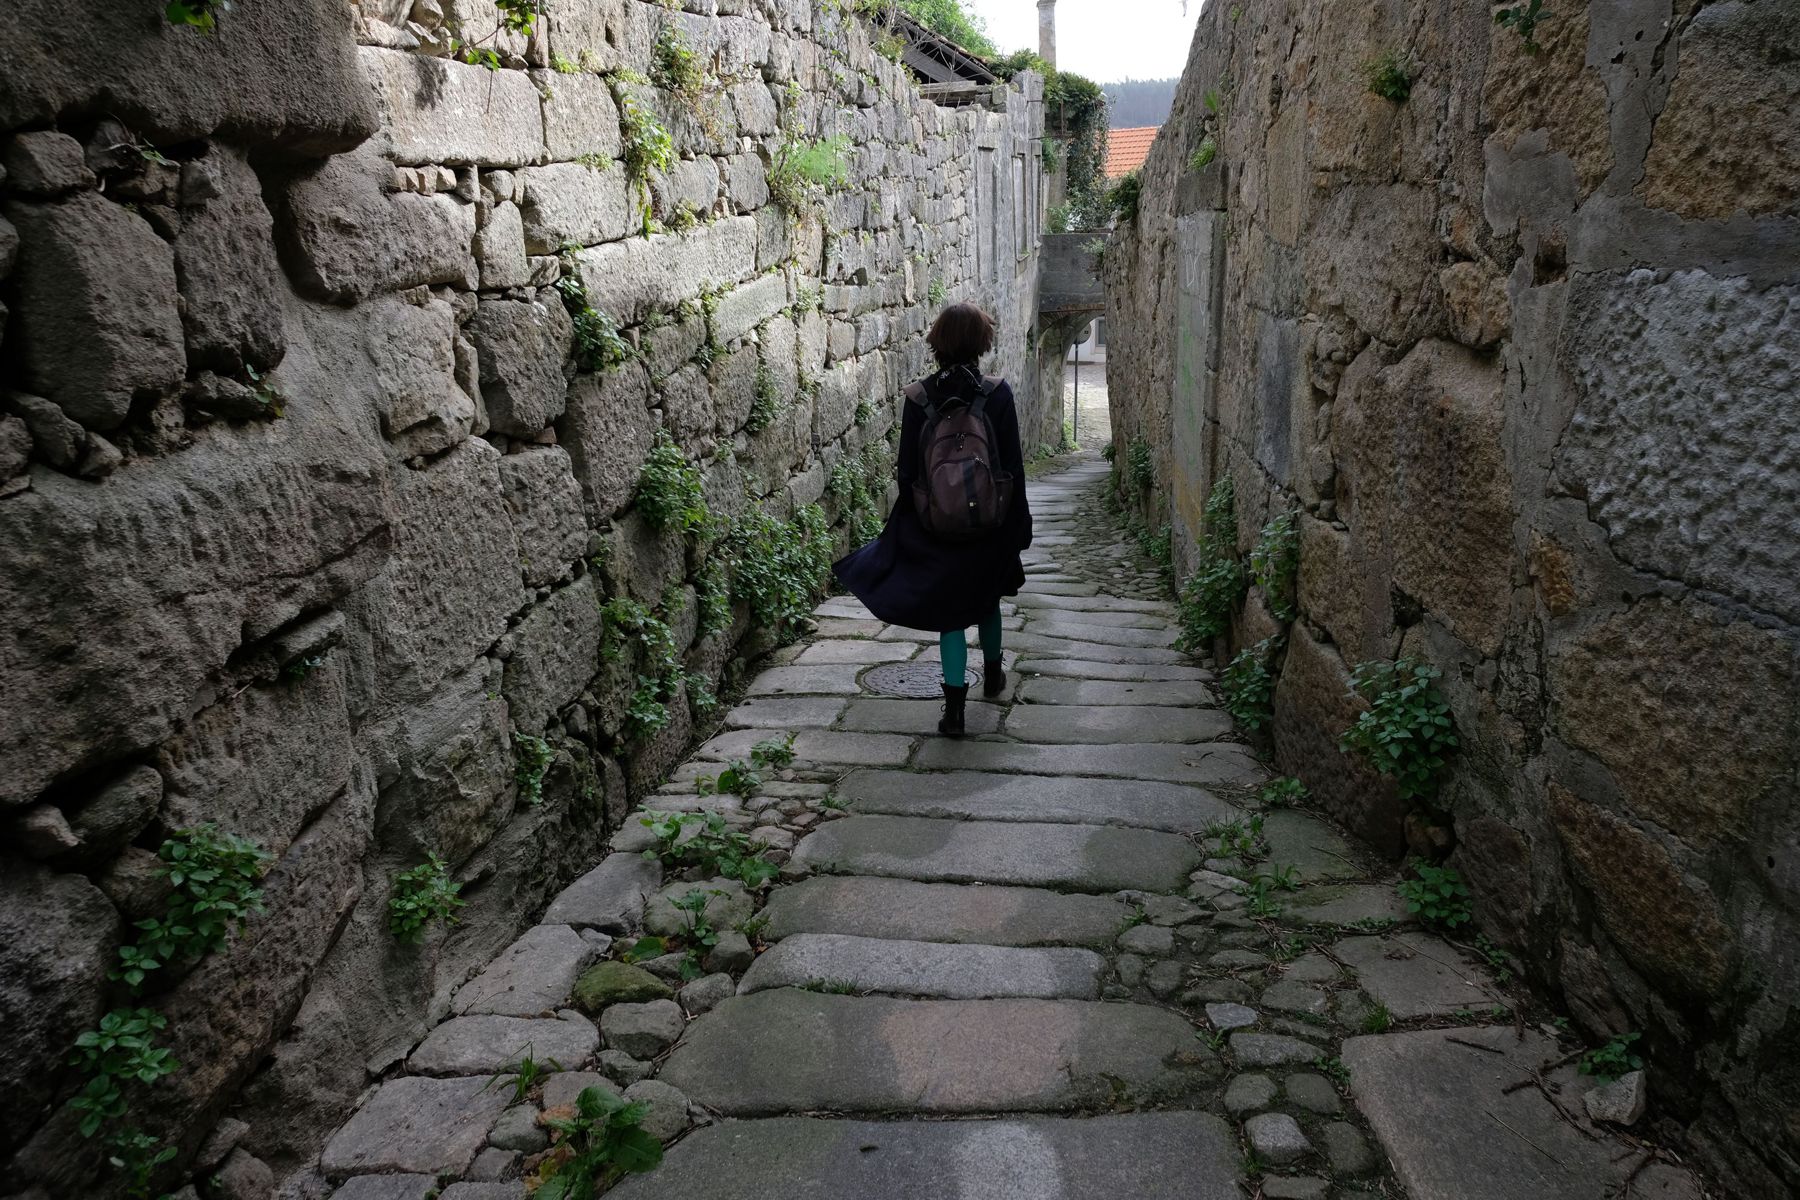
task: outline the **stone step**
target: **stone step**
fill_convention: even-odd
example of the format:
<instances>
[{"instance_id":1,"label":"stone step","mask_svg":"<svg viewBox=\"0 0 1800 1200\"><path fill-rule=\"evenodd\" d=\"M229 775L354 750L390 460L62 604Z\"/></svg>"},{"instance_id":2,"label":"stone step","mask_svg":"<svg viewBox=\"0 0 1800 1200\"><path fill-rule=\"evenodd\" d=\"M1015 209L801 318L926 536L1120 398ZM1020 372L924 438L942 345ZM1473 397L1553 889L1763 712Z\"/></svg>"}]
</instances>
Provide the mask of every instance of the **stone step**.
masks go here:
<instances>
[{"instance_id":1,"label":"stone step","mask_svg":"<svg viewBox=\"0 0 1800 1200\"><path fill-rule=\"evenodd\" d=\"M1017 668L1022 675L1114 682L1211 682L1214 678L1212 671L1189 665L1123 664L1051 657L1039 653L1021 656Z\"/></svg>"},{"instance_id":2,"label":"stone step","mask_svg":"<svg viewBox=\"0 0 1800 1200\"><path fill-rule=\"evenodd\" d=\"M795 860L816 870L846 874L863 874L942 882L978 882L1051 887L1101 893L1125 889L1170 892L1184 889L1187 875L1201 862L1195 845L1185 837L1149 830L1070 824L970 821L893 816L855 816L832 822L807 835L794 850Z\"/></svg>"},{"instance_id":3,"label":"stone step","mask_svg":"<svg viewBox=\"0 0 1800 1200\"><path fill-rule=\"evenodd\" d=\"M1020 702L1035 704L1091 706L1138 705L1186 707L1212 707L1218 703L1210 688L1197 681L1121 682L1079 679L1035 678L1024 681L1018 694Z\"/></svg>"},{"instance_id":4,"label":"stone step","mask_svg":"<svg viewBox=\"0 0 1800 1200\"><path fill-rule=\"evenodd\" d=\"M933 739L924 743L914 758L914 765L924 770L979 770L1004 773L1129 778L1211 785L1246 785L1260 782L1266 774L1244 744L1216 743L1194 746L1160 744L1042 745L982 740Z\"/></svg>"},{"instance_id":5,"label":"stone step","mask_svg":"<svg viewBox=\"0 0 1800 1200\"><path fill-rule=\"evenodd\" d=\"M1146 665L1182 665L1191 662L1186 655L1169 648L1111 644L1077 639L1050 634L1027 631L1007 634L1006 643L1009 648L1037 657L1051 656L1101 662L1128 663Z\"/></svg>"},{"instance_id":6,"label":"stone step","mask_svg":"<svg viewBox=\"0 0 1800 1200\"><path fill-rule=\"evenodd\" d=\"M1021 593L1015 600L1020 609L1056 610L1066 612L1105 612L1120 613L1129 612L1153 614L1172 620L1174 615L1173 607L1165 601L1143 600L1099 595L1097 586L1084 585L1093 589L1079 594L1053 594L1045 589L1032 589Z\"/></svg>"},{"instance_id":7,"label":"stone step","mask_svg":"<svg viewBox=\"0 0 1800 1200\"><path fill-rule=\"evenodd\" d=\"M1030 633L1116 646L1171 649L1178 632L1166 624L1159 628L1141 628L1089 623L1061 613L1031 617L1025 630Z\"/></svg>"},{"instance_id":8,"label":"stone step","mask_svg":"<svg viewBox=\"0 0 1800 1200\"><path fill-rule=\"evenodd\" d=\"M1127 1104L1164 1104L1190 1097L1218 1074L1218 1062L1182 1016L1149 1006L1065 1000L902 1000L782 989L730 998L691 1025L658 1076L697 1104L727 1116L754 1116L807 1111L957 1113L986 1112L1051 1112Z\"/></svg>"},{"instance_id":9,"label":"stone step","mask_svg":"<svg viewBox=\"0 0 1800 1200\"><path fill-rule=\"evenodd\" d=\"M798 762L844 765L901 765L909 758L914 740L910 735L810 730L797 731L792 749ZM749 761L754 746L775 737L775 733L765 729L741 729L718 734L701 745L693 753L693 759L722 763L734 760Z\"/></svg>"},{"instance_id":10,"label":"stone step","mask_svg":"<svg viewBox=\"0 0 1800 1200\"><path fill-rule=\"evenodd\" d=\"M1158 743L1191 744L1214 741L1229 732L1233 726L1232 718L1218 709L1141 706L1095 706L1091 707L1023 705L1012 708L1004 724L1007 736L1027 742L1057 744Z\"/></svg>"},{"instance_id":11,"label":"stone step","mask_svg":"<svg viewBox=\"0 0 1800 1200\"><path fill-rule=\"evenodd\" d=\"M1238 1200L1239 1152L1234 1135L1219 1118L1204 1113L1160 1112L1079 1118L1046 1118L982 1121L856 1121L793 1117L724 1123L700 1129L672 1148L657 1171L625 1179L608 1195L618 1200L762 1200L777 1196L789 1200L1169 1200Z\"/></svg>"},{"instance_id":12,"label":"stone step","mask_svg":"<svg viewBox=\"0 0 1800 1200\"><path fill-rule=\"evenodd\" d=\"M740 983L739 994L791 987L830 991L963 1000L992 998L1097 999L1106 961L1091 950L1066 948L1030 949L971 944L876 939L833 934L804 934L784 939L757 958Z\"/></svg>"},{"instance_id":13,"label":"stone step","mask_svg":"<svg viewBox=\"0 0 1800 1200\"><path fill-rule=\"evenodd\" d=\"M1035 609L1027 615L1033 625L1045 621L1063 623L1076 622L1088 625L1128 629L1153 630L1167 634L1167 642L1171 642L1180 632L1171 619L1161 614L1152 612L1100 610L1096 611L1070 611L1058 609Z\"/></svg>"},{"instance_id":14,"label":"stone step","mask_svg":"<svg viewBox=\"0 0 1800 1200\"><path fill-rule=\"evenodd\" d=\"M857 770L838 783L836 791L855 813L991 821L1022 821L1126 826L1185 834L1200 832L1215 822L1236 820L1243 814L1203 789L1168 783L965 772L921 773L883 770Z\"/></svg>"},{"instance_id":15,"label":"stone step","mask_svg":"<svg viewBox=\"0 0 1800 1200\"><path fill-rule=\"evenodd\" d=\"M1062 945L1109 947L1133 914L1130 908L1115 899L1030 888L929 883L894 878L823 876L775 889L762 913L769 919L763 934L770 941L808 933L838 933L876 938L1022 946Z\"/></svg>"}]
</instances>

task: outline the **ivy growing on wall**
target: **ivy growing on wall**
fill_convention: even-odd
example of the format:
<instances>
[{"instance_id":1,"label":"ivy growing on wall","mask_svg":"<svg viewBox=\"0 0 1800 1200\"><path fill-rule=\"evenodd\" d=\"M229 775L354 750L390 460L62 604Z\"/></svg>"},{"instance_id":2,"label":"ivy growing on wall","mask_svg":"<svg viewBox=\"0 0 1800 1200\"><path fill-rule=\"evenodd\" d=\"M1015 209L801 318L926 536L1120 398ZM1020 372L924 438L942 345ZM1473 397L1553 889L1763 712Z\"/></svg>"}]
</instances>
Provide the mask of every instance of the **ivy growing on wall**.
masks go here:
<instances>
[{"instance_id":1,"label":"ivy growing on wall","mask_svg":"<svg viewBox=\"0 0 1800 1200\"><path fill-rule=\"evenodd\" d=\"M1023 50L989 64L1001 78L1009 80L1022 70L1032 70L1044 76L1044 97L1049 135L1058 131L1066 141L1068 220L1071 229L1105 229L1109 220L1104 173L1109 106L1102 87L1088 78L1052 67L1032 51Z\"/></svg>"}]
</instances>

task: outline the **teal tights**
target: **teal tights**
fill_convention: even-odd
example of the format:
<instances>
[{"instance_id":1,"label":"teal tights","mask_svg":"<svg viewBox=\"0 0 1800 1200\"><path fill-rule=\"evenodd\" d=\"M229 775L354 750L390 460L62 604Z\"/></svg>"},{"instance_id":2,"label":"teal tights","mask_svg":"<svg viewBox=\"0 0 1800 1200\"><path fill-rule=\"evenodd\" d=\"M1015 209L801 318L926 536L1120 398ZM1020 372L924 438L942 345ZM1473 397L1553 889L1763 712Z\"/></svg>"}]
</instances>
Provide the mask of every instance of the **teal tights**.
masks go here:
<instances>
[{"instance_id":1,"label":"teal tights","mask_svg":"<svg viewBox=\"0 0 1800 1200\"><path fill-rule=\"evenodd\" d=\"M965 629L940 634L940 648L944 679L948 686L961 686L966 683L968 649ZM985 661L998 663L1002 656L1002 630L1000 609L997 604L994 611L979 623L979 638Z\"/></svg>"}]
</instances>

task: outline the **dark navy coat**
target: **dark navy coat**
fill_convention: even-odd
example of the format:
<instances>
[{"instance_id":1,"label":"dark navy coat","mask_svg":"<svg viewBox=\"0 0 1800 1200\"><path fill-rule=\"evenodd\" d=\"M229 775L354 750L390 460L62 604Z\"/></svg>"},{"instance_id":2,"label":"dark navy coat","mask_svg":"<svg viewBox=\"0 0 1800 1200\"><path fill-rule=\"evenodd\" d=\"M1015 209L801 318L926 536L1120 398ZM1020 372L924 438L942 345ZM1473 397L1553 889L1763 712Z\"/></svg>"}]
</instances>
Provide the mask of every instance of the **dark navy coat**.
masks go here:
<instances>
[{"instance_id":1,"label":"dark navy coat","mask_svg":"<svg viewBox=\"0 0 1800 1200\"><path fill-rule=\"evenodd\" d=\"M900 495L880 536L834 564L835 576L880 620L907 628L941 633L969 628L992 614L1002 596L1016 595L1025 580L1019 553L1031 545L1032 531L1015 403L1010 386L1001 380L988 398L986 412L995 433L997 466L1014 477L1014 495L1005 524L987 539L973 542L945 542L933 538L922 526L913 507L912 485L922 469L920 439L927 418L912 388L904 405L897 466ZM942 380L947 373L941 372L928 383Z\"/></svg>"}]
</instances>

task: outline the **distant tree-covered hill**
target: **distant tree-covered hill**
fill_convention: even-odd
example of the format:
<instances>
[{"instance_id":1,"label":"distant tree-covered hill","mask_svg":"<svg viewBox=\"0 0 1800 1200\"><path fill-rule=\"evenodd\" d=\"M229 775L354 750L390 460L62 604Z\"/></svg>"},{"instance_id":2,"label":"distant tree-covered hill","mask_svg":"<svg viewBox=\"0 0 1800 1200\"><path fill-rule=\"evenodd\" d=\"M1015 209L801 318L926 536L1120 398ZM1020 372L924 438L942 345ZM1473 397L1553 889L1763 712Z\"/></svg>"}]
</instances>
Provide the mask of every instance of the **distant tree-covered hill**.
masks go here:
<instances>
[{"instance_id":1,"label":"distant tree-covered hill","mask_svg":"<svg viewBox=\"0 0 1800 1200\"><path fill-rule=\"evenodd\" d=\"M1102 85L1109 101L1109 128L1130 128L1161 125L1166 121L1171 111L1178 78L1155 80L1128 80Z\"/></svg>"}]
</instances>

